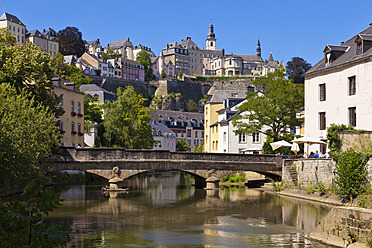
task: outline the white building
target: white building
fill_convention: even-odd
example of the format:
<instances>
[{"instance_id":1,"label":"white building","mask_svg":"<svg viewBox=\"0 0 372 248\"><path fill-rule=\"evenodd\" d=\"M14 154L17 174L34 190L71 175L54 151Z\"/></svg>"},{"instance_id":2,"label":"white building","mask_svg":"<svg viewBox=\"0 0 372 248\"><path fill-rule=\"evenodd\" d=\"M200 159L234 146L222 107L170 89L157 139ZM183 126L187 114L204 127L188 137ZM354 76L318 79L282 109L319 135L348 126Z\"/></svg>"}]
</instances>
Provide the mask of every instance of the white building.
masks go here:
<instances>
[{"instance_id":1,"label":"white building","mask_svg":"<svg viewBox=\"0 0 372 248\"><path fill-rule=\"evenodd\" d=\"M12 34L16 37L18 46L19 45L23 45L25 42L26 31L26 27L17 17L7 13L4 13L0 18L0 28L8 28L10 34Z\"/></svg>"},{"instance_id":2,"label":"white building","mask_svg":"<svg viewBox=\"0 0 372 248\"><path fill-rule=\"evenodd\" d=\"M166 126L166 124L153 122L154 123L149 123L152 128L152 132L155 142L154 146L152 150L168 150L172 152L176 152L176 144L177 142L176 137L173 131Z\"/></svg>"},{"instance_id":3,"label":"white building","mask_svg":"<svg viewBox=\"0 0 372 248\"><path fill-rule=\"evenodd\" d=\"M242 134L236 135L234 132L237 128L233 126L232 119L235 115L240 112L236 109L248 100L245 99L234 105L236 99L225 99L223 103L224 108L218 111L218 128L219 132L218 143L219 144L218 149L218 153L249 153L258 154L262 152L262 147L266 139L266 135L259 132L255 132L249 135L247 134ZM247 122L249 120L243 120L243 122Z\"/></svg>"},{"instance_id":4,"label":"white building","mask_svg":"<svg viewBox=\"0 0 372 248\"><path fill-rule=\"evenodd\" d=\"M326 139L327 129L332 123L351 125L357 129L372 130L372 51L372 25L368 28L339 45L327 45L324 50L324 58L319 62L305 74L305 136L309 136L322 139ZM310 151L320 150L324 151L325 147L313 146Z\"/></svg>"}]
</instances>

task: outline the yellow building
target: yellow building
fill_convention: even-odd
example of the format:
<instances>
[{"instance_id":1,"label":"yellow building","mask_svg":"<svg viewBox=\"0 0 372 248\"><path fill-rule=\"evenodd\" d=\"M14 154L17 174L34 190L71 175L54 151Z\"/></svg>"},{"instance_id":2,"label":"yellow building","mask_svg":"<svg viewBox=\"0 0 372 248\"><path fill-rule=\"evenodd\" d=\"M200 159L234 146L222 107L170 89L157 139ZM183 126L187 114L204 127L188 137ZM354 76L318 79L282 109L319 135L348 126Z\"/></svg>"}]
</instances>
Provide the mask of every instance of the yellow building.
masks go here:
<instances>
[{"instance_id":1,"label":"yellow building","mask_svg":"<svg viewBox=\"0 0 372 248\"><path fill-rule=\"evenodd\" d=\"M221 102L208 102L204 107L204 114L205 118L204 121L205 124L204 129L205 136L204 141L204 152L217 153L218 151L218 119L218 115L217 111L223 108L223 103Z\"/></svg>"},{"instance_id":2,"label":"yellow building","mask_svg":"<svg viewBox=\"0 0 372 248\"><path fill-rule=\"evenodd\" d=\"M44 30L42 33L37 30L35 30L29 31L26 35L26 41L34 44L43 49L46 53L50 54L50 56L55 56L59 51L59 44L56 40L57 34L57 32L50 28L48 30Z\"/></svg>"},{"instance_id":3,"label":"yellow building","mask_svg":"<svg viewBox=\"0 0 372 248\"><path fill-rule=\"evenodd\" d=\"M82 147L84 146L84 94L80 92L75 89L75 83L66 82L65 80L58 77L53 78L54 88L55 93L60 96L62 95L62 99L59 106L63 108L64 113L59 118L60 123L59 128L62 137L60 143L61 146L65 146Z\"/></svg>"},{"instance_id":4,"label":"yellow building","mask_svg":"<svg viewBox=\"0 0 372 248\"><path fill-rule=\"evenodd\" d=\"M207 93L208 100L204 107L204 135L205 133L204 142L204 152L218 153L219 148L219 126L218 119L219 115L218 111L228 108L224 104L224 99L230 99L230 101L243 100L246 96L246 90L216 90L213 88Z\"/></svg>"},{"instance_id":5,"label":"yellow building","mask_svg":"<svg viewBox=\"0 0 372 248\"><path fill-rule=\"evenodd\" d=\"M8 28L10 34L12 34L16 37L18 46L19 45L23 45L25 42L26 30L26 26L15 16L11 15L7 13L4 13L0 18L0 28Z\"/></svg>"}]
</instances>

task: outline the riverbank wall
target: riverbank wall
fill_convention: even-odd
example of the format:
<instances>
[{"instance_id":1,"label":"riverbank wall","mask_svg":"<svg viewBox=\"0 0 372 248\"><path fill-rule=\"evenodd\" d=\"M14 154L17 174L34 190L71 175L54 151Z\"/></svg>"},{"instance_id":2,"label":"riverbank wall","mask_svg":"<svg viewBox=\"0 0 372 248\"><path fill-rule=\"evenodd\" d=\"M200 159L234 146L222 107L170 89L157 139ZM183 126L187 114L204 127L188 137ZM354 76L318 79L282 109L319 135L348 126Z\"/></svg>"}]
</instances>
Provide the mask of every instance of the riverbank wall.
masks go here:
<instances>
[{"instance_id":1,"label":"riverbank wall","mask_svg":"<svg viewBox=\"0 0 372 248\"><path fill-rule=\"evenodd\" d=\"M338 206L340 207L335 207L325 216L321 222L309 236L309 238L315 240L332 245L342 247L372 247L372 210L350 207L346 207Z\"/></svg>"},{"instance_id":2,"label":"riverbank wall","mask_svg":"<svg viewBox=\"0 0 372 248\"><path fill-rule=\"evenodd\" d=\"M311 185L314 185L319 182L323 183L325 186L329 186L334 182L336 162L332 159L318 158L314 159L289 159L283 161L282 172L282 181L289 185L298 186L302 186L307 187ZM368 174L367 178L368 182L372 185L372 159L370 159L366 166Z\"/></svg>"}]
</instances>

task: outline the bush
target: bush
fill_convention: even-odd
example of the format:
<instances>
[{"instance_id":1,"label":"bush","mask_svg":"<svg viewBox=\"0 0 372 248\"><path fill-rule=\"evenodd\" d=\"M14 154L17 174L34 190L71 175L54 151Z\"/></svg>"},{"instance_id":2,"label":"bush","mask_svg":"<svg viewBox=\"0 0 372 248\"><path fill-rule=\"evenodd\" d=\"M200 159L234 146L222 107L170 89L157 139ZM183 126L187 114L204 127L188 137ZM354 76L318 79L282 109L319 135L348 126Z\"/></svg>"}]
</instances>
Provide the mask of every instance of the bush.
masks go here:
<instances>
[{"instance_id":1,"label":"bush","mask_svg":"<svg viewBox=\"0 0 372 248\"><path fill-rule=\"evenodd\" d=\"M335 182L338 187L336 190L336 194L342 199L347 201L349 200L351 201L357 197L364 190L363 185L366 181L367 177L366 165L371 155L356 152L350 148L345 152L341 152L338 156L335 171L336 175L335 178Z\"/></svg>"}]
</instances>

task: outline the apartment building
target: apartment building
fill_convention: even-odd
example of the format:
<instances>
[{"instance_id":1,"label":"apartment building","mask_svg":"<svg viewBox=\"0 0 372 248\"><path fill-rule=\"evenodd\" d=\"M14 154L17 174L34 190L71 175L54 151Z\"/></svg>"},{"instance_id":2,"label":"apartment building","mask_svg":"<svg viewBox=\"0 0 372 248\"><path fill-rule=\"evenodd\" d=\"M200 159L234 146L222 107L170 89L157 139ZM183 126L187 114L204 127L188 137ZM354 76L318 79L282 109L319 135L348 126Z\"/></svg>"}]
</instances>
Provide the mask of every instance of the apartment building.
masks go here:
<instances>
[{"instance_id":1,"label":"apartment building","mask_svg":"<svg viewBox=\"0 0 372 248\"><path fill-rule=\"evenodd\" d=\"M8 28L10 34L13 34L16 38L18 46L19 45L23 45L26 41L26 34L27 32L26 27L16 16L6 13L5 13L0 16L0 28Z\"/></svg>"},{"instance_id":2,"label":"apartment building","mask_svg":"<svg viewBox=\"0 0 372 248\"><path fill-rule=\"evenodd\" d=\"M54 84L54 90L57 95L62 96L62 100L60 102L59 107L63 108L63 114L58 118L59 123L59 127L60 133L62 137L60 143L61 146L65 146L82 147L84 146L84 94L78 91L75 87L75 83L68 82L63 79L58 77L52 79Z\"/></svg>"},{"instance_id":3,"label":"apartment building","mask_svg":"<svg viewBox=\"0 0 372 248\"><path fill-rule=\"evenodd\" d=\"M55 56L59 51L59 44L57 41L57 32L50 28L47 30L44 29L42 33L40 31L36 30L32 30L26 33L26 41L32 43L41 48L47 53L51 56Z\"/></svg>"},{"instance_id":4,"label":"apartment building","mask_svg":"<svg viewBox=\"0 0 372 248\"><path fill-rule=\"evenodd\" d=\"M371 114L372 98L372 25L339 45L326 45L323 51L323 58L307 72L305 74L305 136L314 137L326 141L327 129L332 123L351 125L358 129L362 129L368 131L372 131L372 116ZM310 147L310 151L320 150L324 152L325 146L314 145Z\"/></svg>"}]
</instances>

